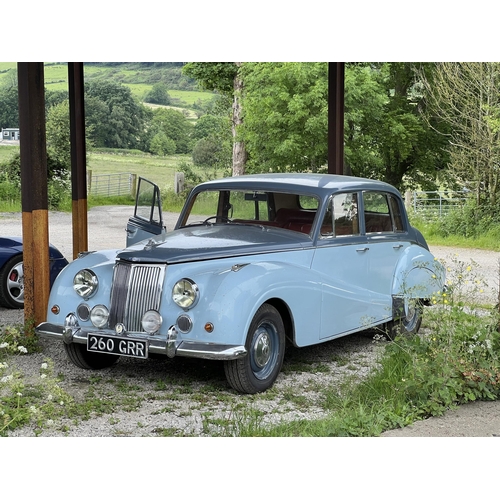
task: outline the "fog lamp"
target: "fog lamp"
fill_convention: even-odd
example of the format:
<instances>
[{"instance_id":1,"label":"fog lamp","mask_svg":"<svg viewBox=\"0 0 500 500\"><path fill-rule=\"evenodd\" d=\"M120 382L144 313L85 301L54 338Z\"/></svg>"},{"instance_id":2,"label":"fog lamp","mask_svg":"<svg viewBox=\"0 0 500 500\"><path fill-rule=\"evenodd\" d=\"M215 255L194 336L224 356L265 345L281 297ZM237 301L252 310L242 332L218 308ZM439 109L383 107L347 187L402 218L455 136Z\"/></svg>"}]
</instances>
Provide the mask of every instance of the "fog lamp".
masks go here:
<instances>
[{"instance_id":1,"label":"fog lamp","mask_svg":"<svg viewBox=\"0 0 500 500\"><path fill-rule=\"evenodd\" d=\"M149 334L153 334L157 332L160 328L162 323L162 317L158 312L153 310L148 310L143 316L141 322L144 331Z\"/></svg>"},{"instance_id":2,"label":"fog lamp","mask_svg":"<svg viewBox=\"0 0 500 500\"><path fill-rule=\"evenodd\" d=\"M108 321L109 316L109 312L107 308L103 305L97 305L92 308L90 315L90 318L93 325L98 328L102 328L106 326Z\"/></svg>"}]
</instances>

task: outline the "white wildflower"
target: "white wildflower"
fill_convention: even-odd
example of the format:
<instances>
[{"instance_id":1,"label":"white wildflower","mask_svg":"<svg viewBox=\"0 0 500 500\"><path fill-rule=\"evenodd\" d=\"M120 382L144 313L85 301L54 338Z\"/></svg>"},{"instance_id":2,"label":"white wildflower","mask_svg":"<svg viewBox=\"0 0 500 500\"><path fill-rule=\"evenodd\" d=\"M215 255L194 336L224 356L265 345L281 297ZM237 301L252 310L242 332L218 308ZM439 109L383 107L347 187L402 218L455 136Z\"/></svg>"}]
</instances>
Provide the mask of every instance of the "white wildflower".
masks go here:
<instances>
[{"instance_id":1,"label":"white wildflower","mask_svg":"<svg viewBox=\"0 0 500 500\"><path fill-rule=\"evenodd\" d=\"M48 364L44 362L44 363L41 364L41 369L46 369L48 368Z\"/></svg>"},{"instance_id":2,"label":"white wildflower","mask_svg":"<svg viewBox=\"0 0 500 500\"><path fill-rule=\"evenodd\" d=\"M18 351L25 354L29 351L23 346L18 346Z\"/></svg>"},{"instance_id":3,"label":"white wildflower","mask_svg":"<svg viewBox=\"0 0 500 500\"><path fill-rule=\"evenodd\" d=\"M5 342L1 344L0 343L0 348L6 348L10 345L6 342Z\"/></svg>"},{"instance_id":4,"label":"white wildflower","mask_svg":"<svg viewBox=\"0 0 500 500\"><path fill-rule=\"evenodd\" d=\"M46 377L46 374L41 374L40 378L43 379L47 378Z\"/></svg>"}]
</instances>

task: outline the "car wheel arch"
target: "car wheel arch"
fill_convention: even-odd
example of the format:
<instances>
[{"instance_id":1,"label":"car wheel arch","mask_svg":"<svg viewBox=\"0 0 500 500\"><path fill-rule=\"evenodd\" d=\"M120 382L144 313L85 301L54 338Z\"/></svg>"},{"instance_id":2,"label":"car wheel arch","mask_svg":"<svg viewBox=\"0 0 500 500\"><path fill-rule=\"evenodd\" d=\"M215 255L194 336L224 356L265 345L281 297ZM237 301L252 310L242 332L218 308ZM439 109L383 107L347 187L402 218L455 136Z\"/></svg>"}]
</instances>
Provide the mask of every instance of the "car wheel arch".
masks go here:
<instances>
[{"instance_id":1,"label":"car wheel arch","mask_svg":"<svg viewBox=\"0 0 500 500\"><path fill-rule=\"evenodd\" d=\"M295 329L293 315L287 303L283 300L279 298L274 298L266 300L265 302L263 302L271 305L277 310L281 317L285 328L285 335L288 341L295 345Z\"/></svg>"}]
</instances>

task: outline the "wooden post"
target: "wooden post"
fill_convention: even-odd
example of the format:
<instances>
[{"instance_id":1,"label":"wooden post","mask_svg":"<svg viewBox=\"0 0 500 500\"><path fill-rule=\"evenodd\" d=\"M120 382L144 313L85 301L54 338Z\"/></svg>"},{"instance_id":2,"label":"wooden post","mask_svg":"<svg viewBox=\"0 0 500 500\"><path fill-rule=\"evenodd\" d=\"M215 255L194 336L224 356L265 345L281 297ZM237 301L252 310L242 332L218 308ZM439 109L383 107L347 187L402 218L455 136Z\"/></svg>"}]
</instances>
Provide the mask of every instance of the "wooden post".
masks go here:
<instances>
[{"instance_id":1,"label":"wooden post","mask_svg":"<svg viewBox=\"0 0 500 500\"><path fill-rule=\"evenodd\" d=\"M345 63L339 62L330 62L328 65L328 173L344 175L344 85Z\"/></svg>"},{"instance_id":2,"label":"wooden post","mask_svg":"<svg viewBox=\"0 0 500 500\"><path fill-rule=\"evenodd\" d=\"M72 201L73 245L73 258L76 259L79 253L88 250L88 218L86 175L85 117L84 108L84 90L83 63L74 63L68 62L68 78L70 121L71 165Z\"/></svg>"},{"instance_id":3,"label":"wooden post","mask_svg":"<svg viewBox=\"0 0 500 500\"><path fill-rule=\"evenodd\" d=\"M25 326L29 326L33 320L36 324L45 321L50 287L47 174L44 85L44 72L43 63L33 62L18 63L18 83L20 138L22 217L23 239L24 295L24 312Z\"/></svg>"}]
</instances>

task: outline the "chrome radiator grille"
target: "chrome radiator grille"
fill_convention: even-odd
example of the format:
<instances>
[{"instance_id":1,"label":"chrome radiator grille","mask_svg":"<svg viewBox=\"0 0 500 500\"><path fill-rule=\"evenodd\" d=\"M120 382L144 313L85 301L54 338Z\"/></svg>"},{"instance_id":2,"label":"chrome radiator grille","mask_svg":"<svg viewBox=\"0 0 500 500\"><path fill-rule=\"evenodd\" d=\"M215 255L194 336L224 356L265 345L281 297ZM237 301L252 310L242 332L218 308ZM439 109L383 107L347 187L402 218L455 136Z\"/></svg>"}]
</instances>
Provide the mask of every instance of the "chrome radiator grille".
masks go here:
<instances>
[{"instance_id":1,"label":"chrome radiator grille","mask_svg":"<svg viewBox=\"0 0 500 500\"><path fill-rule=\"evenodd\" d=\"M127 331L136 332L142 331L141 320L144 313L152 309L159 311L160 301L166 269L166 264L136 264L118 261L115 265L111 295L109 325L113 329L117 323L123 323Z\"/></svg>"}]
</instances>

